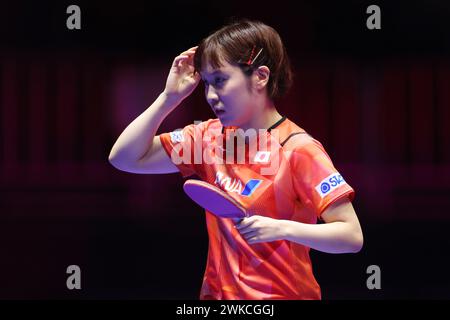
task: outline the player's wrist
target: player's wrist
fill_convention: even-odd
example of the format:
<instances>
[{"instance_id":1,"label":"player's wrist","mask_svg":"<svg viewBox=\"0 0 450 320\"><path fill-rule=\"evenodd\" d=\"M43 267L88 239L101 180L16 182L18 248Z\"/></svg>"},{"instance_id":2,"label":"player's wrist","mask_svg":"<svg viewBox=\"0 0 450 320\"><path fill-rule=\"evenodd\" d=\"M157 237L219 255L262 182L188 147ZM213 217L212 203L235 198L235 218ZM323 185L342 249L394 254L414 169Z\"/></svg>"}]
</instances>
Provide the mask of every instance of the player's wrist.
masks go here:
<instances>
[{"instance_id":1,"label":"player's wrist","mask_svg":"<svg viewBox=\"0 0 450 320\"><path fill-rule=\"evenodd\" d=\"M279 228L280 232L280 240L285 240L290 241L290 240L292 236L292 228L291 221L287 220L279 220L279 224L280 224Z\"/></svg>"},{"instance_id":2,"label":"player's wrist","mask_svg":"<svg viewBox=\"0 0 450 320\"><path fill-rule=\"evenodd\" d=\"M183 98L180 97L180 95L168 92L164 90L159 96L161 100L164 105L165 106L170 108L170 107L174 108L180 104L182 102Z\"/></svg>"}]
</instances>

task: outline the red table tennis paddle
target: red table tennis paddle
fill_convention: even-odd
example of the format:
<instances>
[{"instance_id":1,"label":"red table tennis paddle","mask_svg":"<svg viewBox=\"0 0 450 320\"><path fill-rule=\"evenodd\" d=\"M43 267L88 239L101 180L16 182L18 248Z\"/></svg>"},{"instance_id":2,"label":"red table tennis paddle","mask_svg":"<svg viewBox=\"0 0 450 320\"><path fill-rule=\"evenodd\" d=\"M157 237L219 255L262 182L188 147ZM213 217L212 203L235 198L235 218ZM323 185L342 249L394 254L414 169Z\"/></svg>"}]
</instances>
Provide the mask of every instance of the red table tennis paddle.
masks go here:
<instances>
[{"instance_id":1,"label":"red table tennis paddle","mask_svg":"<svg viewBox=\"0 0 450 320\"><path fill-rule=\"evenodd\" d=\"M198 180L190 179L185 182L183 188L186 194L195 202L210 212L222 218L237 218L241 219L247 217L248 215L244 207L229 195L218 187L206 182Z\"/></svg>"}]
</instances>

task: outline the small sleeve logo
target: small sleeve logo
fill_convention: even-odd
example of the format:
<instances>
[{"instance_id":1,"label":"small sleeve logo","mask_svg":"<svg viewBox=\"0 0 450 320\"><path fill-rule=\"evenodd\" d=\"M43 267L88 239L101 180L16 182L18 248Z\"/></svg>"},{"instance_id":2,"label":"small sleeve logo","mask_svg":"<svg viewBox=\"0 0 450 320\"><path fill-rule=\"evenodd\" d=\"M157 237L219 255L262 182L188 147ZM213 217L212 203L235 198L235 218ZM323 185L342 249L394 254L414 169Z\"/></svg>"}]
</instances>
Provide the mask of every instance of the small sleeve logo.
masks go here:
<instances>
[{"instance_id":1,"label":"small sleeve logo","mask_svg":"<svg viewBox=\"0 0 450 320\"><path fill-rule=\"evenodd\" d=\"M346 184L346 183L342 176L338 173L333 173L321 181L315 188L316 190L322 198L324 197L340 186Z\"/></svg>"},{"instance_id":2,"label":"small sleeve logo","mask_svg":"<svg viewBox=\"0 0 450 320\"><path fill-rule=\"evenodd\" d=\"M328 193L331 187L330 187L329 183L325 182L323 182L320 186L321 192L324 194Z\"/></svg>"},{"instance_id":3,"label":"small sleeve logo","mask_svg":"<svg viewBox=\"0 0 450 320\"><path fill-rule=\"evenodd\" d=\"M172 132L170 132L170 136L172 143L176 143L183 142L184 140L184 136L182 130L176 130Z\"/></svg>"}]
</instances>

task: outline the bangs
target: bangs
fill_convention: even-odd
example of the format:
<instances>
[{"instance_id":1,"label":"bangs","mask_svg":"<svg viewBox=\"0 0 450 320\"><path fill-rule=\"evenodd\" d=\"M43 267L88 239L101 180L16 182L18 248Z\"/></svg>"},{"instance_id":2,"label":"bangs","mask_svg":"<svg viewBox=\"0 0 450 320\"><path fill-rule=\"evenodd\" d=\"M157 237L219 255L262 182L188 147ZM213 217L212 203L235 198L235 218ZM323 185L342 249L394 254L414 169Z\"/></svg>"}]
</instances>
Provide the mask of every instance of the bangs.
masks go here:
<instances>
[{"instance_id":1,"label":"bangs","mask_svg":"<svg viewBox=\"0 0 450 320\"><path fill-rule=\"evenodd\" d=\"M224 66L223 62L225 61L229 62L227 58L223 56L224 50L223 46L218 43L215 39L207 38L201 42L196 50L194 57L194 65L195 73L199 73L208 62L214 69L217 69Z\"/></svg>"}]
</instances>

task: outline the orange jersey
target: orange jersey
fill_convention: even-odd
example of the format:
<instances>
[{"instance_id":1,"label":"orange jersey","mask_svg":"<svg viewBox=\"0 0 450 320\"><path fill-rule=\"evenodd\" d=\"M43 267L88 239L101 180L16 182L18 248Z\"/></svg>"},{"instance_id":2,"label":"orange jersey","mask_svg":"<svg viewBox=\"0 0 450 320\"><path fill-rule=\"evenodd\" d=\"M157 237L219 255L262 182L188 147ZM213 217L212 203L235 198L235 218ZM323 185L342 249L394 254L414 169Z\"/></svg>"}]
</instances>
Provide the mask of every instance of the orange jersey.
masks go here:
<instances>
[{"instance_id":1,"label":"orange jersey","mask_svg":"<svg viewBox=\"0 0 450 320\"><path fill-rule=\"evenodd\" d=\"M289 119L284 117L261 136L266 142L257 148L246 148L240 161L236 161L237 147L231 143L230 133L237 129L233 127L224 128L218 119L212 119L196 124L188 125L184 129L159 135L162 145L184 177L195 174L201 179L222 189L246 208L250 215L261 215L276 219L286 219L314 225L322 213L330 204L344 197L353 200L354 191L339 174L322 145ZM314 276L309 254L309 248L293 242L282 240L249 245L235 228L231 219L217 217L206 210L206 219L209 238L209 245L207 263L199 299L321 299L320 288ZM235 161L209 161L220 155L225 159L230 153Z\"/></svg>"}]
</instances>

